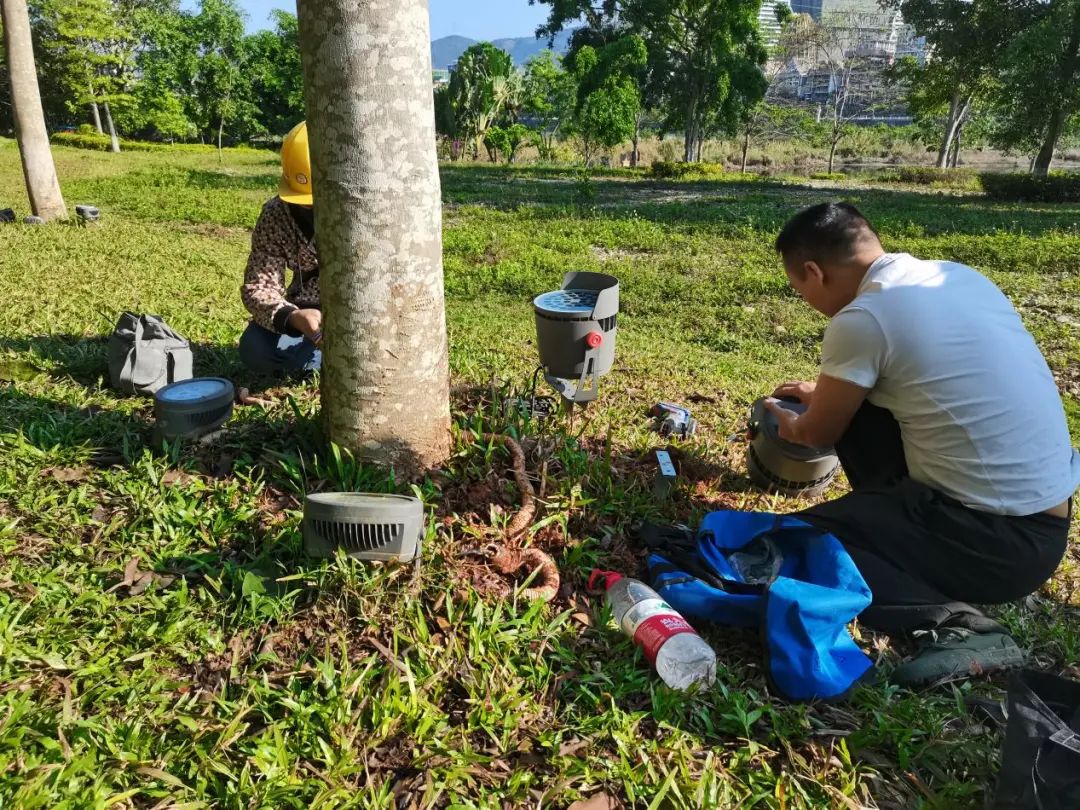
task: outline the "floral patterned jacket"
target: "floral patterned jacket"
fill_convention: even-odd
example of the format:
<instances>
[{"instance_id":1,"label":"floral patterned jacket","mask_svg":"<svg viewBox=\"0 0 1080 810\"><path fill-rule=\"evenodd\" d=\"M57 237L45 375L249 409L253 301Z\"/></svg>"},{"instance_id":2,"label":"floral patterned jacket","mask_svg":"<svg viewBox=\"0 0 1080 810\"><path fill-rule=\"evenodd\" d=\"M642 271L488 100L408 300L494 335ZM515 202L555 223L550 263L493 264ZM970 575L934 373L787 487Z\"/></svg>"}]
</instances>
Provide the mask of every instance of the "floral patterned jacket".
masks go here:
<instances>
[{"instance_id":1,"label":"floral patterned jacket","mask_svg":"<svg viewBox=\"0 0 1080 810\"><path fill-rule=\"evenodd\" d=\"M264 205L252 235L250 254L241 291L242 300L255 322L266 329L281 334L295 332L287 324L289 316L299 308L319 308L320 302L318 258L313 236L310 240L305 236L289 211L285 203L275 196ZM292 278L286 287L286 269L292 269Z\"/></svg>"}]
</instances>

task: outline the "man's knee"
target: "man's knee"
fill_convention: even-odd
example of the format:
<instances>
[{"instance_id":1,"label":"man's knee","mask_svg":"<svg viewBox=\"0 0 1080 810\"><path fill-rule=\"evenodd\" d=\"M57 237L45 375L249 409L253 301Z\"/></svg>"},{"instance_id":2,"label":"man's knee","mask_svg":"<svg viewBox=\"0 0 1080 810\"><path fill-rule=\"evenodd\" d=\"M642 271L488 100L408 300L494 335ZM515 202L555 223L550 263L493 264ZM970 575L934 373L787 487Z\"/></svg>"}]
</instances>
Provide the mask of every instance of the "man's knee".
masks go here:
<instances>
[{"instance_id":1,"label":"man's knee","mask_svg":"<svg viewBox=\"0 0 1080 810\"><path fill-rule=\"evenodd\" d=\"M238 351L242 362L250 369L257 372L270 372L276 370L279 365L276 355L277 336L252 321L242 334L239 342Z\"/></svg>"}]
</instances>

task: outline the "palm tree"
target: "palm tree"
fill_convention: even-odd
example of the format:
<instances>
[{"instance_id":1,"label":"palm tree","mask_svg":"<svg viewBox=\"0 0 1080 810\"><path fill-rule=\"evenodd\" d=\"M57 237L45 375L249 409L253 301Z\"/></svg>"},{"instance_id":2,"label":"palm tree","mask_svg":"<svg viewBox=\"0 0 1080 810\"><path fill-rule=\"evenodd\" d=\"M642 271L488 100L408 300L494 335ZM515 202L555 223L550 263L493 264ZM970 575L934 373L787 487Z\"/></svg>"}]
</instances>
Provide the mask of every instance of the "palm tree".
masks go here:
<instances>
[{"instance_id":1,"label":"palm tree","mask_svg":"<svg viewBox=\"0 0 1080 810\"><path fill-rule=\"evenodd\" d=\"M33 213L46 221L68 216L55 170L41 102L31 38L31 33L26 0L0 0L0 9L4 32L4 44L11 87L11 95L16 137L20 152L28 195Z\"/></svg>"},{"instance_id":2,"label":"palm tree","mask_svg":"<svg viewBox=\"0 0 1080 810\"><path fill-rule=\"evenodd\" d=\"M298 16L311 153L317 242L320 254L322 306L325 320L322 407L329 440L367 459L415 472L442 462L450 452L449 374L443 286L440 183L437 161L431 73L428 6L426 0L300 0Z\"/></svg>"}]
</instances>

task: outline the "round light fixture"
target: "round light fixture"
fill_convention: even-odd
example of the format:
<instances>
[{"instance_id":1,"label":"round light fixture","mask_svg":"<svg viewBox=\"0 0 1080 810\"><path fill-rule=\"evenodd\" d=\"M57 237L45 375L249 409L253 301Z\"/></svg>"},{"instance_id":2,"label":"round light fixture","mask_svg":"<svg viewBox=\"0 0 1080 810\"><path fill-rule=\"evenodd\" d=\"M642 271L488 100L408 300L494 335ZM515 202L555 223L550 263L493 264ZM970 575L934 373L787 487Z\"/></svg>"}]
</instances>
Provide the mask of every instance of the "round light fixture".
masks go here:
<instances>
[{"instance_id":1,"label":"round light fixture","mask_svg":"<svg viewBox=\"0 0 1080 810\"><path fill-rule=\"evenodd\" d=\"M833 448L813 448L797 445L780 438L777 419L765 406L763 398L753 404L750 421L750 443L747 453L748 472L754 483L766 490L792 496L812 497L821 494L832 481L839 466L839 461ZM799 403L778 400L780 406L796 413L805 412L805 406Z\"/></svg>"},{"instance_id":2,"label":"round light fixture","mask_svg":"<svg viewBox=\"0 0 1080 810\"><path fill-rule=\"evenodd\" d=\"M545 378L567 401L584 404L596 398L599 377L610 372L614 362L619 306L619 282L614 276L590 272L567 273L560 289L536 296L533 302L539 355Z\"/></svg>"},{"instance_id":3,"label":"round light fixture","mask_svg":"<svg viewBox=\"0 0 1080 810\"><path fill-rule=\"evenodd\" d=\"M197 439L217 429L229 419L232 413L235 390L232 382L223 378L208 377L190 379L176 382L163 387L155 393L155 432L157 437L164 440Z\"/></svg>"}]
</instances>

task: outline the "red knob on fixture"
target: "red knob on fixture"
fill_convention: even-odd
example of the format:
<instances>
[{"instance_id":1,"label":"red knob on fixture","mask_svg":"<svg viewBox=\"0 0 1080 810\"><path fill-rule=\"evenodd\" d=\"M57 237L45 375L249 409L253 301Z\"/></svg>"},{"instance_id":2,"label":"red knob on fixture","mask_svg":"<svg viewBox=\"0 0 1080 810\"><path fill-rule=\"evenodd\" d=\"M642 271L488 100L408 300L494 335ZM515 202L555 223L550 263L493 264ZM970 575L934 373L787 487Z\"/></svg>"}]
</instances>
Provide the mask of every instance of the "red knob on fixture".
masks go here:
<instances>
[{"instance_id":1,"label":"red knob on fixture","mask_svg":"<svg viewBox=\"0 0 1080 810\"><path fill-rule=\"evenodd\" d=\"M603 344L603 337L601 333L597 331L591 331L586 335L585 340L586 344L591 348L596 348Z\"/></svg>"}]
</instances>

